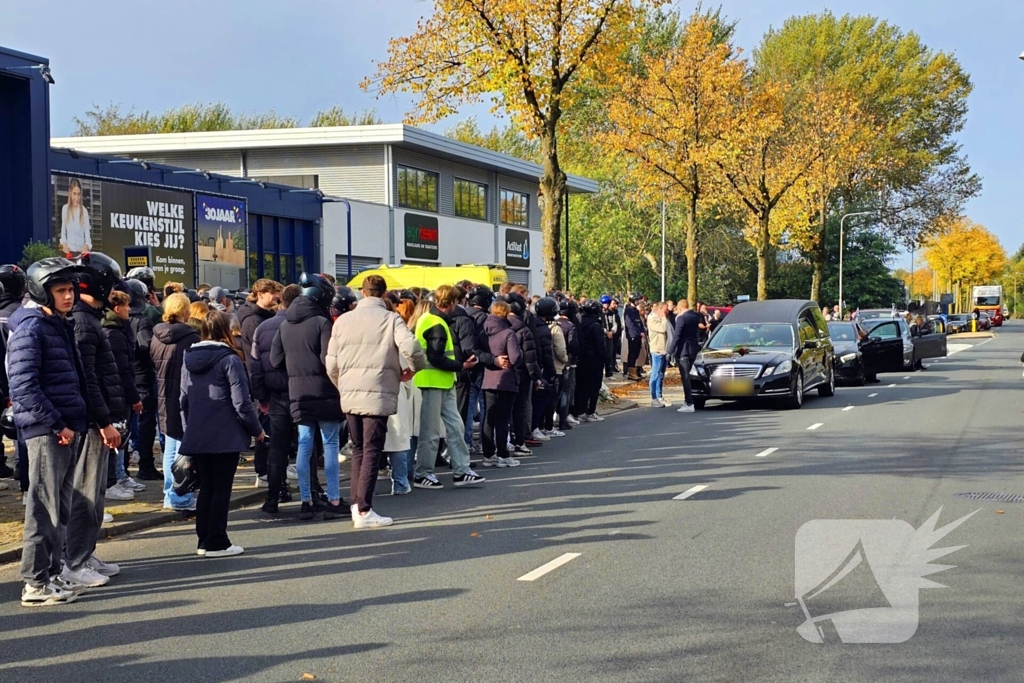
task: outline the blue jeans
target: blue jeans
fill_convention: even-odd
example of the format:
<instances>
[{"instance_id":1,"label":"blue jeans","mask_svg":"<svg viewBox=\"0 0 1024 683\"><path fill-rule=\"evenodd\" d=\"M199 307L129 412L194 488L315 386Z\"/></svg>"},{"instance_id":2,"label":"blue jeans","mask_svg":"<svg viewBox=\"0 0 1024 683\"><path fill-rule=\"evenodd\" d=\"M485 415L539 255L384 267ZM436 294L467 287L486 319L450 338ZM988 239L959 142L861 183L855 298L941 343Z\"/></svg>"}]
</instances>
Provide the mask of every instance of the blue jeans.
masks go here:
<instances>
[{"instance_id":1,"label":"blue jeans","mask_svg":"<svg viewBox=\"0 0 1024 683\"><path fill-rule=\"evenodd\" d=\"M191 492L183 496L177 495L173 490L174 483L172 471L172 465L178 454L181 442L167 435L163 452L164 496L164 507L177 509L190 508L194 506L194 498Z\"/></svg>"},{"instance_id":2,"label":"blue jeans","mask_svg":"<svg viewBox=\"0 0 1024 683\"><path fill-rule=\"evenodd\" d=\"M652 399L662 399L663 385L666 367L666 360L667 356L664 354L652 354L652 368L649 383L651 395Z\"/></svg>"},{"instance_id":3,"label":"blue jeans","mask_svg":"<svg viewBox=\"0 0 1024 683\"><path fill-rule=\"evenodd\" d=\"M418 436L412 436L410 449L398 452L390 452L386 454L390 463L393 489L409 489L411 486L410 478L414 472L415 464L415 457L418 440Z\"/></svg>"},{"instance_id":4,"label":"blue jeans","mask_svg":"<svg viewBox=\"0 0 1024 683\"><path fill-rule=\"evenodd\" d=\"M482 374L471 384L469 391L469 400L465 430L465 440L468 446L472 447L473 443L473 426L476 414L480 416L480 424L483 425L485 410L484 392L482 388L482 383L483 377Z\"/></svg>"},{"instance_id":5,"label":"blue jeans","mask_svg":"<svg viewBox=\"0 0 1024 683\"><path fill-rule=\"evenodd\" d=\"M315 439L314 429L319 428L322 437L325 463L325 475L327 479L327 493L329 501L336 501L340 499L340 489L339 478L340 474L338 457L339 451L339 444L340 422L322 421L313 425L298 424L298 450L296 464L301 500L309 503L312 499L310 483L311 458Z\"/></svg>"},{"instance_id":6,"label":"blue jeans","mask_svg":"<svg viewBox=\"0 0 1024 683\"><path fill-rule=\"evenodd\" d=\"M125 465L126 451L124 447L112 452L111 456L114 460L115 479L119 482L127 477L128 475Z\"/></svg>"}]
</instances>

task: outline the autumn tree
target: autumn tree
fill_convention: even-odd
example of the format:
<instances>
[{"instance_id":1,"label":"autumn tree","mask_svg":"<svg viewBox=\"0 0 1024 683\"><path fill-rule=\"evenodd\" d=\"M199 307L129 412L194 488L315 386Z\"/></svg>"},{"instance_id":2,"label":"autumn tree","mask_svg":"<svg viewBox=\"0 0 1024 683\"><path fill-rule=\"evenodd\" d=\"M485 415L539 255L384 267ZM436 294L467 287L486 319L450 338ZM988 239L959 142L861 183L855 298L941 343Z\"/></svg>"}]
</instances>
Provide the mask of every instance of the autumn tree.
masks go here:
<instances>
[{"instance_id":1,"label":"autumn tree","mask_svg":"<svg viewBox=\"0 0 1024 683\"><path fill-rule=\"evenodd\" d=\"M929 265L948 286L948 291L954 291L963 306L968 302L971 286L993 283L1002 274L1006 261L1006 254L998 239L987 229L964 218L955 218L942 222L925 242L925 257Z\"/></svg>"},{"instance_id":2,"label":"autumn tree","mask_svg":"<svg viewBox=\"0 0 1024 683\"><path fill-rule=\"evenodd\" d=\"M540 150L536 139L530 139L517 128L510 125L502 127L494 126L487 132L482 131L474 117L468 117L445 129L444 133L446 137L523 159L536 162L540 160Z\"/></svg>"},{"instance_id":3,"label":"autumn tree","mask_svg":"<svg viewBox=\"0 0 1024 683\"><path fill-rule=\"evenodd\" d=\"M732 103L743 96L744 64L734 57L734 50L728 42L718 40L713 19L705 15L693 14L686 25L678 45L663 55L655 55L644 60L640 68L623 79L620 94L607 103L607 114L612 127L601 137L608 148L629 156L631 171L643 192L680 201L686 213L687 298L697 300L698 248L697 233L701 204L717 182L719 171L716 162L726 155L725 134L731 124L729 114Z\"/></svg>"},{"instance_id":4,"label":"autumn tree","mask_svg":"<svg viewBox=\"0 0 1024 683\"><path fill-rule=\"evenodd\" d=\"M435 0L432 15L420 21L413 36L390 40L388 61L378 64L376 74L362 83L365 88L375 88L379 93L410 92L417 97L416 110L407 116L411 123L433 122L457 112L460 105L490 100L494 111L505 112L526 135L539 140L543 170L539 182L544 238L545 288L559 288L561 277L560 225L566 178L558 153L564 116L579 94L578 86L589 74L615 67L618 54L630 38L630 28L641 4L656 7L666 0Z\"/></svg>"}]
</instances>

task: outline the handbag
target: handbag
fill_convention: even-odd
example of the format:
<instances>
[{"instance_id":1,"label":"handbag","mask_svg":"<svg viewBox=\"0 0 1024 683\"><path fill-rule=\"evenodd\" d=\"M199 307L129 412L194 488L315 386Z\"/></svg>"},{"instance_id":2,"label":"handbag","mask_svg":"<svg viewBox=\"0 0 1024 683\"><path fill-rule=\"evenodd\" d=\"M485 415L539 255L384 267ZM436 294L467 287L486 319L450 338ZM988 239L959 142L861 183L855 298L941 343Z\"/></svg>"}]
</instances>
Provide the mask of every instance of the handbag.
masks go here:
<instances>
[{"instance_id":1,"label":"handbag","mask_svg":"<svg viewBox=\"0 0 1024 683\"><path fill-rule=\"evenodd\" d=\"M178 454L172 464L173 489L175 494L179 496L184 496L196 490L199 486L200 481L198 472L192 457L187 455Z\"/></svg>"}]
</instances>

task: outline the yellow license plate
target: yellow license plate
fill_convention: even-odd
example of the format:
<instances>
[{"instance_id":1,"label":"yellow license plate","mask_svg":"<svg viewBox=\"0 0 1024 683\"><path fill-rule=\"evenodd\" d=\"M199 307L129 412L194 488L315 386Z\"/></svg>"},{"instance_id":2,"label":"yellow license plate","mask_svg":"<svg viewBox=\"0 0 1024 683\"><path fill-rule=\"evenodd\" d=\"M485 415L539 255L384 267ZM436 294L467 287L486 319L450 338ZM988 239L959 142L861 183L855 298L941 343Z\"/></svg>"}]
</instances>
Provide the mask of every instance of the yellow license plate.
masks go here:
<instances>
[{"instance_id":1,"label":"yellow license plate","mask_svg":"<svg viewBox=\"0 0 1024 683\"><path fill-rule=\"evenodd\" d=\"M734 378L732 379L723 379L715 381L713 384L714 393L726 396L748 396L754 394L754 384L753 379L747 378Z\"/></svg>"}]
</instances>

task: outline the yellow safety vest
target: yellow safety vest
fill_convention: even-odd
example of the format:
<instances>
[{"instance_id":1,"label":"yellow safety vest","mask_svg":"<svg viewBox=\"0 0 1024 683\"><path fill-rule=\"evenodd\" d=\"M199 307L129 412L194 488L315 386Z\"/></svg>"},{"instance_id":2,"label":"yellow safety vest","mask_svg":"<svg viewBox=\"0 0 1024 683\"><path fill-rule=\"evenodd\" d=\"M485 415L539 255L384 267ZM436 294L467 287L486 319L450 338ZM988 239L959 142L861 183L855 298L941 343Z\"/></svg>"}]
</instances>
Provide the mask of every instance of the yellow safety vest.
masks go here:
<instances>
[{"instance_id":1,"label":"yellow safety vest","mask_svg":"<svg viewBox=\"0 0 1024 683\"><path fill-rule=\"evenodd\" d=\"M427 367L417 372L413 380L416 387L423 389L451 389L455 382L455 373L451 371L438 369L430 365L428 360ZM415 336L426 353L428 343L423 334L428 330L438 325L442 326L446 334L445 355L455 361L455 355L452 337L449 327L444 319L427 311L418 319L415 330Z\"/></svg>"}]
</instances>

